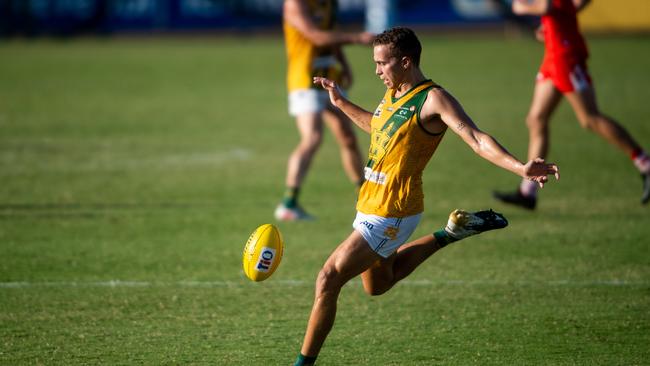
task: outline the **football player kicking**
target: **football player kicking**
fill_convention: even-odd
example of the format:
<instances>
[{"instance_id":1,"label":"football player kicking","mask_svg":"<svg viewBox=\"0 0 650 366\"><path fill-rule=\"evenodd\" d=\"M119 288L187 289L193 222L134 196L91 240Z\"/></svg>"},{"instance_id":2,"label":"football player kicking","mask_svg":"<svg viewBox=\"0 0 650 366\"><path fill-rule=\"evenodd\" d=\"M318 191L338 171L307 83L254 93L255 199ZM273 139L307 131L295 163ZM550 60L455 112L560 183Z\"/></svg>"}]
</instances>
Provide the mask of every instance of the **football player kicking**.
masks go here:
<instances>
[{"instance_id":1,"label":"football player kicking","mask_svg":"<svg viewBox=\"0 0 650 366\"><path fill-rule=\"evenodd\" d=\"M587 4L589 0L514 0L512 4L513 13L521 15L541 15L541 28L537 37L545 43L545 55L538 73L531 106L526 119L529 135L528 158L537 157L546 158L549 148L549 119L563 96L569 101L581 126L599 135L610 144L620 149L629 156L641 175L643 185L642 189L641 204L647 204L650 199L650 157L621 125L600 111L596 102L595 91L588 71L586 62L588 55L586 44L579 30L576 13ZM527 209L535 209L537 201L537 184L523 179L518 189L513 192L494 192L495 199Z\"/></svg>"},{"instance_id":2,"label":"football player kicking","mask_svg":"<svg viewBox=\"0 0 650 366\"><path fill-rule=\"evenodd\" d=\"M342 111L363 130L371 135L368 162L365 169L365 181L360 190L352 233L337 247L327 260L318 275L315 287L315 298L301 350L295 365L313 365L334 322L338 296L343 285L357 275L361 275L364 290L371 295L383 294L408 275L420 264L437 251L451 243L482 232L505 227L508 223L503 216L490 210L471 213L457 209L451 213L446 227L422 238L406 243L418 224L423 211L422 173L448 128L458 135L481 157L497 165L541 186L548 181L548 174L559 178L558 167L541 159L534 159L524 164L509 153L493 138L480 130L463 110L460 104L444 89L425 77L419 67L421 44L411 29L398 27L381 33L373 42L373 55L377 75L388 89L374 114L352 103L343 96L335 82L318 76L313 80L328 91L331 103Z\"/></svg>"}]
</instances>

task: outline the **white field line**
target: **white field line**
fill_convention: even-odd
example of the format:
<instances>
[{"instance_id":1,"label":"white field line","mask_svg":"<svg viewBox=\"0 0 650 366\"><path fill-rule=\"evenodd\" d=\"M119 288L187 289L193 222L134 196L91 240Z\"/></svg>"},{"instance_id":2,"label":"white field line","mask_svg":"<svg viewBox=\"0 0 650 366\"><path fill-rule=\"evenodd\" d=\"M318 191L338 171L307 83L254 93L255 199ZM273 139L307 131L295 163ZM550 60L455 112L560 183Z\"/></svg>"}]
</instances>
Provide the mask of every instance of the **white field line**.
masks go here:
<instances>
[{"instance_id":1,"label":"white field line","mask_svg":"<svg viewBox=\"0 0 650 366\"><path fill-rule=\"evenodd\" d=\"M217 151L171 154L162 154L157 156L143 157L137 155L119 154L112 151L101 150L82 158L77 157L73 159L57 156L49 160L40 162L22 161L18 157L11 155L0 155L0 163L5 163L14 167L5 172L0 172L0 175L20 174L26 170L44 172L57 172L61 171L74 172L88 172L122 170L158 170L173 167L200 166L214 167L251 160L254 154L251 150L240 148L236 148L226 151Z\"/></svg>"},{"instance_id":2,"label":"white field line","mask_svg":"<svg viewBox=\"0 0 650 366\"><path fill-rule=\"evenodd\" d=\"M49 287L55 288L136 288L159 287L202 288L241 288L247 286L260 285L245 280L239 281L227 281L223 280L207 281L143 281L121 280L111 280L107 281L20 281L0 282L0 289L8 289L13 288L20 289ZM574 281L570 280L540 281L505 281L473 280L441 280L437 281L427 280L407 280L399 282L399 286L425 287L444 286L487 286L542 287L650 287L650 282L644 281L615 280ZM281 287L313 287L313 281L295 280L270 280L263 283L268 286ZM361 286L360 280L352 280L349 285Z\"/></svg>"}]
</instances>

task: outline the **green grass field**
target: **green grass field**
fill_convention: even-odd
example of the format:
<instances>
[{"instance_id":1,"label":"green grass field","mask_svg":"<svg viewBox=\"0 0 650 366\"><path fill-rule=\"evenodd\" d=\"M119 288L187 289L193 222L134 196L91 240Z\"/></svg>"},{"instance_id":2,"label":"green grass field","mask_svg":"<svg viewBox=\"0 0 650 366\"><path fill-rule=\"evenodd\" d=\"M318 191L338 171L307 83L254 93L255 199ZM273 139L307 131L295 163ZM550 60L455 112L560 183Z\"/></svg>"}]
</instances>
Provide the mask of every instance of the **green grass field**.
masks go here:
<instances>
[{"instance_id":1,"label":"green grass field","mask_svg":"<svg viewBox=\"0 0 650 366\"><path fill-rule=\"evenodd\" d=\"M286 243L284 260L272 278L259 284L246 280L241 269L241 254L248 235L258 225L272 221L272 211L282 195L286 160L299 136L287 113L284 80L284 49L280 38L204 38L200 39L89 39L62 41L4 41L0 47L0 365L130 365L135 364L290 365L299 349L313 296L313 282L321 264L340 241L349 234L354 213L354 189L344 175L332 135L328 135L303 188L302 204L319 218L316 222L279 224ZM440 228L452 208L478 209L491 207L509 217L510 227L453 245L432 257L409 278L382 297L367 297L357 280L343 288L337 322L319 358L319 365L649 365L650 357L650 207L639 206L641 182L628 157L579 127L566 103L553 117L552 159L561 166L562 179L544 188L537 212L531 213L504 206L491 199L491 190L515 188L518 178L483 161L450 132L425 172L426 211L415 237ZM425 36L422 66L427 75L455 94L478 125L523 159L527 137L524 121L542 48L530 39L505 39L499 36ZM618 119L649 149L650 37L609 37L590 39L591 67L602 110ZM370 49L350 46L348 54L357 78L350 97L368 109L373 109L383 94L382 84L375 78ZM364 152L369 138L358 133Z\"/></svg>"}]
</instances>

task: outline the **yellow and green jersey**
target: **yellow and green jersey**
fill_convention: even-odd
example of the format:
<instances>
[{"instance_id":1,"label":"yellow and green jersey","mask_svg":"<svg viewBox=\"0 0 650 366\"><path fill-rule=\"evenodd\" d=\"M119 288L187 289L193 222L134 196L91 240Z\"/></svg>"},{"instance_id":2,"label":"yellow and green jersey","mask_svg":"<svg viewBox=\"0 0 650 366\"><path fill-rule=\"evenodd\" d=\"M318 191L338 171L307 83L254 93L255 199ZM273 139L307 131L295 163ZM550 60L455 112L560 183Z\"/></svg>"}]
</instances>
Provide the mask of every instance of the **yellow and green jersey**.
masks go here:
<instances>
[{"instance_id":1,"label":"yellow and green jersey","mask_svg":"<svg viewBox=\"0 0 650 366\"><path fill-rule=\"evenodd\" d=\"M314 76L324 76L336 81L340 80L340 67L335 55L336 46L317 47L313 44L285 19L283 25L288 66L287 79L288 92L315 87L312 81ZM305 0L309 15L320 30L330 30L334 28L337 5L337 0Z\"/></svg>"},{"instance_id":2,"label":"yellow and green jersey","mask_svg":"<svg viewBox=\"0 0 650 366\"><path fill-rule=\"evenodd\" d=\"M441 141L445 131L438 134L432 134L424 130L419 119L420 111L430 89L440 87L429 79L417 85L400 98L394 98L395 90L389 88L373 116L371 122L371 139L368 160L365 170L365 181L360 191L356 210L366 214L399 218L414 215L422 212L424 208L422 182L422 172Z\"/></svg>"}]
</instances>

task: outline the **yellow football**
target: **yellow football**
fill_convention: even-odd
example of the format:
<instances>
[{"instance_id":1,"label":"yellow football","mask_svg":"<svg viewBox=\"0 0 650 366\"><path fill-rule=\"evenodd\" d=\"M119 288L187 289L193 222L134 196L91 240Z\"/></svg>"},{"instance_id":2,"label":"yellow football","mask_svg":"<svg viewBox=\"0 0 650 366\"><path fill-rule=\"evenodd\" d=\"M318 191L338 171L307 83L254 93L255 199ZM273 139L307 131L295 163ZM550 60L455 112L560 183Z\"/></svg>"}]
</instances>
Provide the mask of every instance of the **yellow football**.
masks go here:
<instances>
[{"instance_id":1,"label":"yellow football","mask_svg":"<svg viewBox=\"0 0 650 366\"><path fill-rule=\"evenodd\" d=\"M281 234L277 227L271 224L265 224L258 227L250 236L245 246L243 254L243 264L244 272L249 279L256 282L265 280L272 275L279 265L282 258L284 245Z\"/></svg>"}]
</instances>

